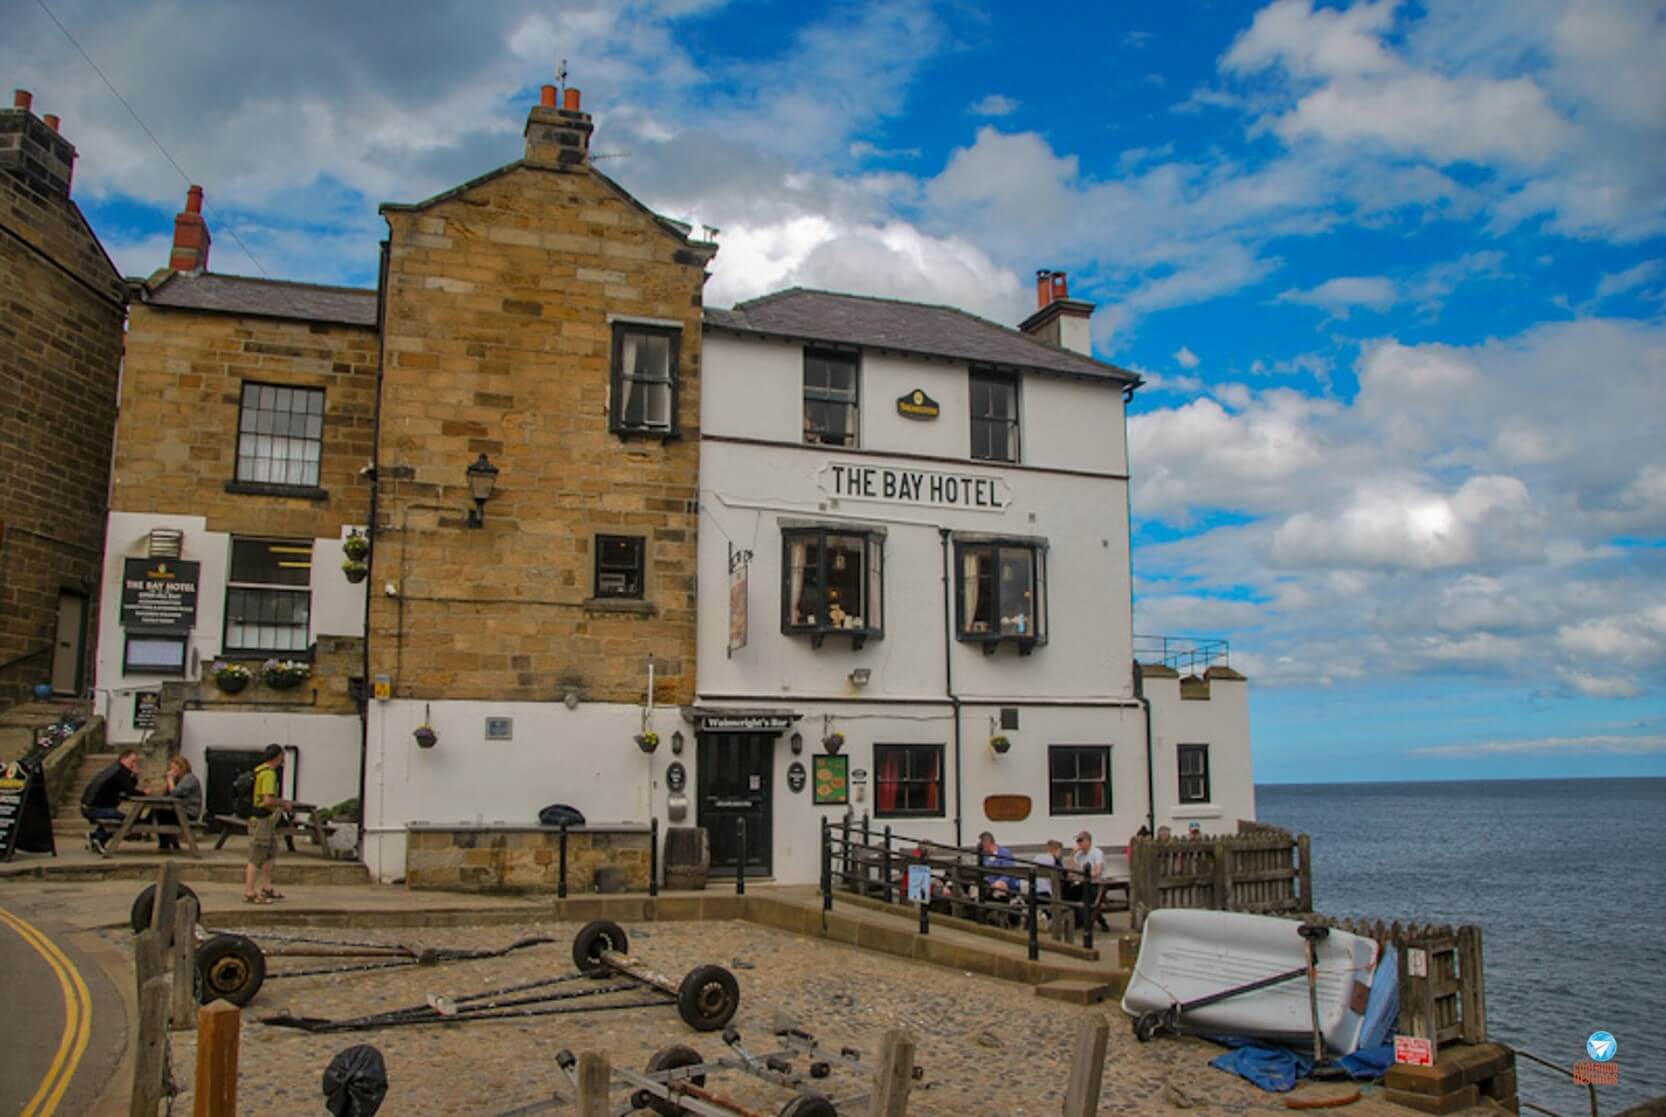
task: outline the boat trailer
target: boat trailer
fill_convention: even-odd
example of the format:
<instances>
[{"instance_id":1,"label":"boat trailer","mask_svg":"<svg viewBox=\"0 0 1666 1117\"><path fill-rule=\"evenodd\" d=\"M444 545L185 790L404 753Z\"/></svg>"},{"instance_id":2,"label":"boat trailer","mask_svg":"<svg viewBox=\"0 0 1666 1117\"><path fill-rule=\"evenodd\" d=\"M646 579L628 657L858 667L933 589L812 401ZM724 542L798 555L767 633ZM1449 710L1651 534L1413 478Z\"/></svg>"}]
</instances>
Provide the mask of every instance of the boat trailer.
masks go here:
<instances>
[{"instance_id":1,"label":"boat trailer","mask_svg":"<svg viewBox=\"0 0 1666 1117\"><path fill-rule=\"evenodd\" d=\"M573 957L577 972L527 982L460 997L432 995L422 1004L344 1020L278 1014L260 1019L263 1024L327 1033L434 1024L453 1025L481 1020L512 1019L630 1009L675 1006L684 1023L698 1031L715 1031L727 1025L739 1007L739 988L733 974L717 965L698 965L678 982L628 955L628 940L623 929L611 921L599 920L585 925L573 939ZM625 993L639 994L630 1000L604 1001L598 998Z\"/></svg>"}]
</instances>

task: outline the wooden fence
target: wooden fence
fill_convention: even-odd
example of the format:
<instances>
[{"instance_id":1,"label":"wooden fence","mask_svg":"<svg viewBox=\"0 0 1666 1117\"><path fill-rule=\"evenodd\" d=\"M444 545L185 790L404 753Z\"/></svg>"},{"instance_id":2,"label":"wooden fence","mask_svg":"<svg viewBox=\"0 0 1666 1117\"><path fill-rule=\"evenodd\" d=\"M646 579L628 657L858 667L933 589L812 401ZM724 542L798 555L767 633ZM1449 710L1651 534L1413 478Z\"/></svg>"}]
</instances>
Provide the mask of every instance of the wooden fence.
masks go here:
<instances>
[{"instance_id":1,"label":"wooden fence","mask_svg":"<svg viewBox=\"0 0 1666 1117\"><path fill-rule=\"evenodd\" d=\"M1151 911L1161 908L1182 908L1274 914L1306 912L1313 908L1310 838L1262 824L1240 823L1238 835L1166 839L1137 839L1132 846L1130 864L1130 908L1132 929L1140 931Z\"/></svg>"}]
</instances>

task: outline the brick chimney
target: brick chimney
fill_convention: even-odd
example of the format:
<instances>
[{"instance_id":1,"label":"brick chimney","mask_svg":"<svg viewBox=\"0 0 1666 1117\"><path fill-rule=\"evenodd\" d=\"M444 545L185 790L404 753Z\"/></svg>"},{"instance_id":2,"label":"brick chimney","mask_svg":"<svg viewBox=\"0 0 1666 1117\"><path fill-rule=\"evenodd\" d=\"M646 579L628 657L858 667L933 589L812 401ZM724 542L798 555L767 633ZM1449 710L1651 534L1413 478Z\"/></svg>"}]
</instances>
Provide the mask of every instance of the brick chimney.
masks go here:
<instances>
[{"instance_id":1,"label":"brick chimney","mask_svg":"<svg viewBox=\"0 0 1666 1117\"><path fill-rule=\"evenodd\" d=\"M44 193L65 198L69 195L76 153L75 149L59 132L60 119L52 114L38 119L32 112L32 95L23 89L14 92L14 105L9 109L0 109L0 172L19 176Z\"/></svg>"},{"instance_id":2,"label":"brick chimney","mask_svg":"<svg viewBox=\"0 0 1666 1117\"><path fill-rule=\"evenodd\" d=\"M557 87L545 84L541 90L540 104L531 109L525 128L525 162L531 165L554 168L575 168L586 163L593 126L590 115L580 110L581 91L570 87L565 89L561 106L557 107Z\"/></svg>"},{"instance_id":3,"label":"brick chimney","mask_svg":"<svg viewBox=\"0 0 1666 1117\"><path fill-rule=\"evenodd\" d=\"M1051 345L1090 356L1092 352L1090 321L1096 304L1069 297L1067 273L1043 268L1036 273L1037 309L1018 327L1024 332Z\"/></svg>"},{"instance_id":4,"label":"brick chimney","mask_svg":"<svg viewBox=\"0 0 1666 1117\"><path fill-rule=\"evenodd\" d=\"M190 272L207 271L211 237L206 221L202 216L203 190L200 185L191 185L188 189L185 209L176 215L173 243L168 267L174 271Z\"/></svg>"}]
</instances>

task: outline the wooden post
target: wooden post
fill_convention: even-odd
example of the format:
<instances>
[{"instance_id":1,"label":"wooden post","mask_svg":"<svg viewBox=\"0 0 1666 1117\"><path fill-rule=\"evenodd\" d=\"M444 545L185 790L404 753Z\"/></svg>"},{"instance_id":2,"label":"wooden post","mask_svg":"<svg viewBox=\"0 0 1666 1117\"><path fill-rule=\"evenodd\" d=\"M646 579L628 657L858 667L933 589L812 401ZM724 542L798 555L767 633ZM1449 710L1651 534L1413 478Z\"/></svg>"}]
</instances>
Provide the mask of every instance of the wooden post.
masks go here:
<instances>
[{"instance_id":1,"label":"wooden post","mask_svg":"<svg viewBox=\"0 0 1666 1117\"><path fill-rule=\"evenodd\" d=\"M166 974L166 964L161 940L156 930L148 928L134 937L134 953L136 982L135 991L141 993L149 980Z\"/></svg>"},{"instance_id":2,"label":"wooden post","mask_svg":"<svg viewBox=\"0 0 1666 1117\"><path fill-rule=\"evenodd\" d=\"M609 1087L611 1075L610 1065L607 1056L591 1052L580 1053L577 1067L578 1117L609 1117Z\"/></svg>"},{"instance_id":3,"label":"wooden post","mask_svg":"<svg viewBox=\"0 0 1666 1117\"><path fill-rule=\"evenodd\" d=\"M1068 1086L1063 1108L1064 1117L1094 1117L1099 1111L1102 1081L1109 1031L1109 1020L1104 1014L1096 1012L1079 1020L1074 1044Z\"/></svg>"},{"instance_id":4,"label":"wooden post","mask_svg":"<svg viewBox=\"0 0 1666 1117\"><path fill-rule=\"evenodd\" d=\"M1474 925L1462 925L1457 932L1460 986L1462 1039L1469 1044L1486 1043L1488 1034L1485 998L1485 983L1482 944L1482 928Z\"/></svg>"},{"instance_id":5,"label":"wooden post","mask_svg":"<svg viewBox=\"0 0 1666 1117\"><path fill-rule=\"evenodd\" d=\"M141 982L139 991L137 1033L134 1049L134 1075L130 1099L130 1117L155 1117L163 1100L167 1054L167 1030L171 996L171 984L166 976L154 976Z\"/></svg>"},{"instance_id":6,"label":"wooden post","mask_svg":"<svg viewBox=\"0 0 1666 1117\"><path fill-rule=\"evenodd\" d=\"M173 1030L188 1029L197 1022L194 955L195 945L194 930L198 914L198 900L189 896L182 896L177 900L172 951L172 979L171 1026Z\"/></svg>"},{"instance_id":7,"label":"wooden post","mask_svg":"<svg viewBox=\"0 0 1666 1117\"><path fill-rule=\"evenodd\" d=\"M882 1041L868 1113L872 1117L905 1117L912 1082L915 1042L910 1033L894 1028L886 1031Z\"/></svg>"},{"instance_id":8,"label":"wooden post","mask_svg":"<svg viewBox=\"0 0 1666 1117\"><path fill-rule=\"evenodd\" d=\"M1214 865L1213 870L1213 907L1219 911L1230 911L1232 898L1231 893L1231 873L1228 859L1230 855L1225 840L1218 840L1214 843L1213 852Z\"/></svg>"},{"instance_id":9,"label":"wooden post","mask_svg":"<svg viewBox=\"0 0 1666 1117\"><path fill-rule=\"evenodd\" d=\"M1311 842L1310 835L1303 833L1296 838L1298 861L1300 911L1304 913L1314 912Z\"/></svg>"},{"instance_id":10,"label":"wooden post","mask_svg":"<svg viewBox=\"0 0 1666 1117\"><path fill-rule=\"evenodd\" d=\"M240 1009L222 998L200 1008L197 1017L198 1040L193 1117L236 1117L237 1086L240 1039Z\"/></svg>"},{"instance_id":11,"label":"wooden post","mask_svg":"<svg viewBox=\"0 0 1666 1117\"><path fill-rule=\"evenodd\" d=\"M176 912L175 908L178 892L178 865L170 861L163 864L158 873L150 923L151 928L157 932L164 950L171 945Z\"/></svg>"}]
</instances>

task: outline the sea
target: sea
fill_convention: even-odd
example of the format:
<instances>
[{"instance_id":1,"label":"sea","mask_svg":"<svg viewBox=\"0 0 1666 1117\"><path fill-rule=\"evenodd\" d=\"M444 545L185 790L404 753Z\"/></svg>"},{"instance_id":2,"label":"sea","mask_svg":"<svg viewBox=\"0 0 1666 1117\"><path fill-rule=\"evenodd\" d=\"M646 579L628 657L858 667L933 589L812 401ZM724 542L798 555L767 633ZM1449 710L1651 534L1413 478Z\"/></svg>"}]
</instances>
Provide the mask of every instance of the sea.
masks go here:
<instances>
[{"instance_id":1,"label":"sea","mask_svg":"<svg viewBox=\"0 0 1666 1117\"><path fill-rule=\"evenodd\" d=\"M1482 928L1490 1037L1568 1067L1586 1056L1586 1037L1600 1029L1616 1038L1619 1085L1598 1088L1602 1115L1666 1094L1666 778L1591 779L1271 785L1257 786L1258 819L1312 836L1315 907L1326 915L1474 924ZM1520 1096L1566 1115L1589 1113L1585 1089L1518 1059Z\"/></svg>"}]
</instances>

